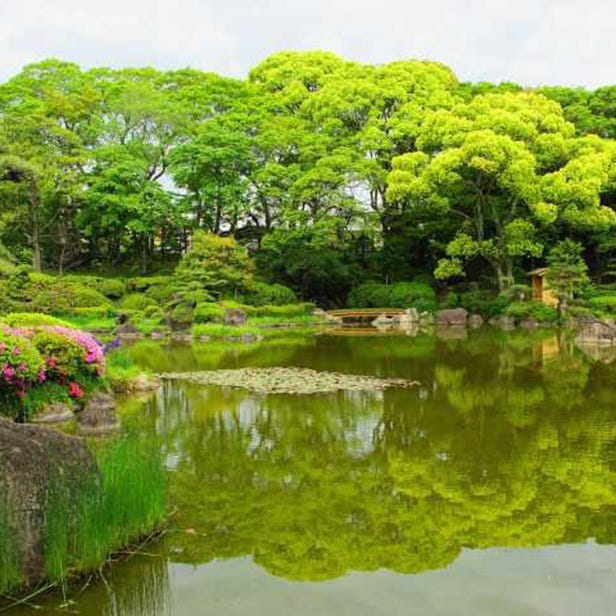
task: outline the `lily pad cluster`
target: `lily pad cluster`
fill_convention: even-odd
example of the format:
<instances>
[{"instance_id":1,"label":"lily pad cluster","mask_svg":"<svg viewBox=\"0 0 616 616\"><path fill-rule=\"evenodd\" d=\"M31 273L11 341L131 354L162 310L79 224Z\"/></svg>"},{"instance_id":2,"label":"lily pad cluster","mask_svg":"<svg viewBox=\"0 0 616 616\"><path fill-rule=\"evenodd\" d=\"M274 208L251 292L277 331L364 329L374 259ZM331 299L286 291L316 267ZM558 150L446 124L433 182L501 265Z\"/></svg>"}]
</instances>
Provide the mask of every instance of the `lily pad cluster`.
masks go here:
<instances>
[{"instance_id":1,"label":"lily pad cluster","mask_svg":"<svg viewBox=\"0 0 616 616\"><path fill-rule=\"evenodd\" d=\"M353 391L377 391L392 387L411 388L420 384L415 381L396 378L379 378L371 376L351 375L334 372L326 372L303 368L287 367L271 367L269 368L248 368L240 369L166 373L159 375L161 379L189 381L205 385L215 385L246 389L261 394L293 394L300 395L330 393L342 390Z\"/></svg>"}]
</instances>

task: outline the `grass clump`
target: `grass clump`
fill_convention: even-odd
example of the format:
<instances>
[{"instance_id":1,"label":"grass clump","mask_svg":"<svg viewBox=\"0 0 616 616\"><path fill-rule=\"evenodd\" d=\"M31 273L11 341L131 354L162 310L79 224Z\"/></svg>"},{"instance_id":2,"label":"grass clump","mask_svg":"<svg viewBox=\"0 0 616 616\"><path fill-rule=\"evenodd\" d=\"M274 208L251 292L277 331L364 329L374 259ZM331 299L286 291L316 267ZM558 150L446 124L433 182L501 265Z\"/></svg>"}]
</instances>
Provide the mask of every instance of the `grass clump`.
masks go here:
<instances>
[{"instance_id":1,"label":"grass clump","mask_svg":"<svg viewBox=\"0 0 616 616\"><path fill-rule=\"evenodd\" d=\"M166 478L162 458L155 442L139 438L134 435L128 435L105 445L96 453L100 475L97 481L85 477L78 485L75 498L70 502L66 497L66 490L58 477L50 489L44 534L46 576L49 581L65 583L68 577L74 573L82 574L99 569L109 555L153 533L164 522L166 507Z\"/></svg>"}]
</instances>

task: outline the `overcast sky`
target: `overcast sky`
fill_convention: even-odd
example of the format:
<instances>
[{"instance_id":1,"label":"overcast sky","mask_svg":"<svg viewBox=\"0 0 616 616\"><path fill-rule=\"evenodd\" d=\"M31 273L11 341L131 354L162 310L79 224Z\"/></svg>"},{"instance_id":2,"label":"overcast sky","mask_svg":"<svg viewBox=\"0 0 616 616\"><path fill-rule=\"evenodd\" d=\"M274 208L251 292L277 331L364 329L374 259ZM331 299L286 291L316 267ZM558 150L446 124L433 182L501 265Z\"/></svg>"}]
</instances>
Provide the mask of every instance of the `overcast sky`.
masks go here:
<instances>
[{"instance_id":1,"label":"overcast sky","mask_svg":"<svg viewBox=\"0 0 616 616\"><path fill-rule=\"evenodd\" d=\"M595 86L616 83L616 0L281 0L52 0L0 0L0 80L17 72L24 64L51 57L74 61L86 67L104 65L117 67L151 65L160 68L195 67L241 78L250 68L268 55L282 49L326 49L358 61L377 63L406 58L433 59L451 66L461 80L516 81L525 85L556 84Z\"/></svg>"}]
</instances>

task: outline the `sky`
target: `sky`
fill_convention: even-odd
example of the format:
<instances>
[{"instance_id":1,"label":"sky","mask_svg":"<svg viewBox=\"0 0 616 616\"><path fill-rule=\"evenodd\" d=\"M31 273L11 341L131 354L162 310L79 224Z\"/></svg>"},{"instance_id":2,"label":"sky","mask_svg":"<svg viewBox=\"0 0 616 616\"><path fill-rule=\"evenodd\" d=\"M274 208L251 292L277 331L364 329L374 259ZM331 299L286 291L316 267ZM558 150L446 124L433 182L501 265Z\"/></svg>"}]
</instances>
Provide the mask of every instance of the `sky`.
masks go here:
<instances>
[{"instance_id":1,"label":"sky","mask_svg":"<svg viewBox=\"0 0 616 616\"><path fill-rule=\"evenodd\" d=\"M18 72L23 65L49 57L75 62L83 66L153 66L163 69L192 67L240 78L269 54L282 50L326 49L349 59L367 63L380 63L409 58L437 60L449 65L462 81L513 81L529 86L545 84L579 85L590 87L616 83L616 0L275 0L15 0L0 0L0 81Z\"/></svg>"}]
</instances>

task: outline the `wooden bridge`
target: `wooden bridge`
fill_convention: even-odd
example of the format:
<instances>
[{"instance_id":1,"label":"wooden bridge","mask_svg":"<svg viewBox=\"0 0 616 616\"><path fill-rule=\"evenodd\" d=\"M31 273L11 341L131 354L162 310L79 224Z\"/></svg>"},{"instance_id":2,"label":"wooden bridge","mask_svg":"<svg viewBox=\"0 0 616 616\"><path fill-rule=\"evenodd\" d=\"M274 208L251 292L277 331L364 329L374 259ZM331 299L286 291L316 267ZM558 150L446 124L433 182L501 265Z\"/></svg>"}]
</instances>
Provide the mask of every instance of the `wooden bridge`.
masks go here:
<instances>
[{"instance_id":1,"label":"wooden bridge","mask_svg":"<svg viewBox=\"0 0 616 616\"><path fill-rule=\"evenodd\" d=\"M349 309L331 310L327 312L328 315L345 320L361 320L374 319L379 316L382 315L390 318L404 313L406 311L401 308L368 308L364 309Z\"/></svg>"}]
</instances>

